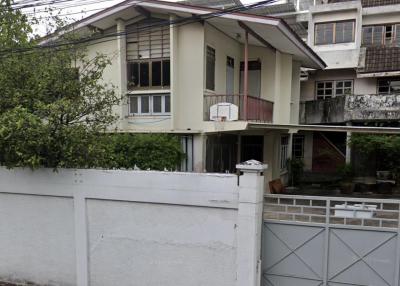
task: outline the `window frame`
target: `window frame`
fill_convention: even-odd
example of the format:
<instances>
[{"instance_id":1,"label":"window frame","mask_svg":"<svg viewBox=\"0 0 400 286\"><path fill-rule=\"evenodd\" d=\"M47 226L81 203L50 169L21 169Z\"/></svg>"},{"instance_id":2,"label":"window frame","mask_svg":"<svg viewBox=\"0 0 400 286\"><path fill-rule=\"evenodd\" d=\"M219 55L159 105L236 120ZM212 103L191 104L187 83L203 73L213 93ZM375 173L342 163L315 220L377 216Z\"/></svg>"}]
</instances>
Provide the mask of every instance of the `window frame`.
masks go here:
<instances>
[{"instance_id":1,"label":"window frame","mask_svg":"<svg viewBox=\"0 0 400 286\"><path fill-rule=\"evenodd\" d=\"M294 134L292 140L292 158L296 159L300 159L302 160L304 159L305 151L305 135L298 134ZM296 156L295 152L296 152L298 141L296 140L301 140L301 156Z\"/></svg>"},{"instance_id":2,"label":"window frame","mask_svg":"<svg viewBox=\"0 0 400 286\"><path fill-rule=\"evenodd\" d=\"M351 90L350 94L353 94L354 90L354 79L340 79L336 80L328 80L316 81L315 84L315 99L320 99L324 100L327 98L332 98L340 96L344 96L348 94L342 93L344 94L337 94L337 89L341 89L345 90L345 82L351 82ZM325 84L329 82L332 83L332 95L328 96L324 94L325 95L318 95L318 85L319 83L323 83ZM339 83L341 82L343 83L343 87L341 88L337 88L337 83ZM324 89L325 90L326 90L325 86Z\"/></svg>"},{"instance_id":3,"label":"window frame","mask_svg":"<svg viewBox=\"0 0 400 286\"><path fill-rule=\"evenodd\" d=\"M169 84L163 84L167 81L164 78L164 74L163 70L164 66L164 63L169 62L169 69L171 69L171 63L170 58L155 58L153 59L146 59L131 61L127 61L127 80L128 90L140 90L163 89L170 89L171 79L171 72L169 72L169 78L168 80ZM143 63L148 63L149 70L148 75L149 73L148 80L148 86L141 86L140 82L141 78L140 65ZM160 69L161 85L153 85L153 62L161 62ZM138 66L138 85L135 86L131 86L132 81L130 81L132 67L130 66L135 64L139 65Z\"/></svg>"},{"instance_id":4,"label":"window frame","mask_svg":"<svg viewBox=\"0 0 400 286\"><path fill-rule=\"evenodd\" d=\"M171 94L169 93L150 93L146 94L140 93L142 94L129 94L128 97L128 112L129 116L170 116L171 114ZM162 97L161 98L161 112L155 112L154 109L154 97L158 96ZM142 106L141 102L143 97L149 97L149 112L142 112ZM132 104L131 102L132 98L137 98L137 112L132 112ZM166 112L166 98L169 97L170 103L170 110Z\"/></svg>"},{"instance_id":5,"label":"window frame","mask_svg":"<svg viewBox=\"0 0 400 286\"><path fill-rule=\"evenodd\" d=\"M314 24L314 46L320 46L338 44L354 43L355 41L355 30L356 22L355 18L350 20L334 21L323 22L319 22ZM336 33L337 27L336 29L337 24L342 23L348 23L346 22L352 23L352 30L351 41L339 42L337 42L336 37ZM333 24L332 31L332 41L327 43L317 43L317 26L320 25L326 25L329 24Z\"/></svg>"},{"instance_id":6,"label":"window frame","mask_svg":"<svg viewBox=\"0 0 400 286\"><path fill-rule=\"evenodd\" d=\"M396 22L394 23L388 23L382 24L368 25L362 26L362 40L361 45L364 47L369 47L390 46L395 46L400 47L400 22ZM366 45L365 40L364 33L364 29L368 29L366 28L372 28L372 34L371 43ZM375 34L375 29L377 28L382 28L382 31L380 32L381 38L380 42L375 44L374 40ZM387 30L386 30L390 25L392 30L391 33L390 41L388 44L387 41Z\"/></svg>"},{"instance_id":7,"label":"window frame","mask_svg":"<svg viewBox=\"0 0 400 286\"><path fill-rule=\"evenodd\" d=\"M215 92L216 88L216 48L209 44L206 44L205 53L205 90L212 92ZM209 74L208 67L208 49L212 49L214 53L213 66L213 79L212 77L213 86L208 86L208 78Z\"/></svg>"},{"instance_id":8,"label":"window frame","mask_svg":"<svg viewBox=\"0 0 400 286\"><path fill-rule=\"evenodd\" d=\"M388 78L378 78L377 81L377 94L382 95L400 94L400 91L396 93L397 92L391 92L390 86L391 88L391 82L394 81L399 81L400 83L400 77L396 78L397 77L390 77ZM388 92L380 92L379 90L380 88L379 83L383 81L389 81L389 85L387 86L388 88Z\"/></svg>"},{"instance_id":9,"label":"window frame","mask_svg":"<svg viewBox=\"0 0 400 286\"><path fill-rule=\"evenodd\" d=\"M285 171L287 171L287 163L289 156L289 144L290 136L286 134L285 135L281 135L280 142L280 169L281 173ZM286 142L283 141L287 140L286 141Z\"/></svg>"}]
</instances>

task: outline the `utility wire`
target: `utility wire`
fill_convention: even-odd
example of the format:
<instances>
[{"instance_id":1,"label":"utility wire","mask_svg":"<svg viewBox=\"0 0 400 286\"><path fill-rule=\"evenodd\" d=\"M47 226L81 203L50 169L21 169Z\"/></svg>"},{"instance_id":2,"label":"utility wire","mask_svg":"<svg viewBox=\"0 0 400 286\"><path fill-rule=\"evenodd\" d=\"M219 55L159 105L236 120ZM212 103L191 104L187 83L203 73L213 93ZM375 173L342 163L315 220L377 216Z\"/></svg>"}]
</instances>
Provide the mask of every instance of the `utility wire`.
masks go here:
<instances>
[{"instance_id":1,"label":"utility wire","mask_svg":"<svg viewBox=\"0 0 400 286\"><path fill-rule=\"evenodd\" d=\"M277 0L267 0L248 5L238 6L234 6L230 8L209 13L200 15L193 15L189 17L182 18L178 18L174 20L163 20L143 26L140 30L136 30L131 32L116 32L112 33L93 36L71 41L61 42L25 48L9 49L0 50L0 55L5 55L8 53L23 53L32 51L38 49L50 49L62 47L66 47L70 48L72 44L73 45L78 45L83 44L94 41L96 44L110 41L114 41L116 37L150 30L156 27L164 27L168 25L174 27L179 27L185 25L203 21L226 14L246 11L260 7L274 2ZM135 3L136 7L139 3ZM114 39L108 39L112 37ZM147 2L143 0L142 2Z\"/></svg>"}]
</instances>

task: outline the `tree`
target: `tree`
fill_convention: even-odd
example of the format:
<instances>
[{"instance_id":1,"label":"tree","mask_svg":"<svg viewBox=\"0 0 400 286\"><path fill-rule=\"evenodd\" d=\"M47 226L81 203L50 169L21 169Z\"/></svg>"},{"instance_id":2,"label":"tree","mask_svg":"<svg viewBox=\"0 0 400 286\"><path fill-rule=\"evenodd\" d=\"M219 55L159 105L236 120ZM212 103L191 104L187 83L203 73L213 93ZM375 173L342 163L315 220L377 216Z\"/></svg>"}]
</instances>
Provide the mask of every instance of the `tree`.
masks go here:
<instances>
[{"instance_id":1,"label":"tree","mask_svg":"<svg viewBox=\"0 0 400 286\"><path fill-rule=\"evenodd\" d=\"M110 158L110 147L104 132L117 121L117 116L113 114L112 107L119 104L120 97L113 86L105 84L101 81L104 70L111 61L103 55L98 54L91 58L86 55L84 47L71 43L72 33L58 39L58 43L66 44L49 47L38 45L38 37L32 34L31 22L21 12L12 8L12 2L8 0L0 0L0 163L8 167L25 166L36 168L41 166L54 168L63 167L93 167L107 165Z\"/></svg>"},{"instance_id":2,"label":"tree","mask_svg":"<svg viewBox=\"0 0 400 286\"><path fill-rule=\"evenodd\" d=\"M380 170L389 170L397 174L398 179L400 179L400 135L388 134L353 134L350 143L351 147L355 149L368 157L375 157L380 159L376 160L377 165L383 169Z\"/></svg>"}]
</instances>

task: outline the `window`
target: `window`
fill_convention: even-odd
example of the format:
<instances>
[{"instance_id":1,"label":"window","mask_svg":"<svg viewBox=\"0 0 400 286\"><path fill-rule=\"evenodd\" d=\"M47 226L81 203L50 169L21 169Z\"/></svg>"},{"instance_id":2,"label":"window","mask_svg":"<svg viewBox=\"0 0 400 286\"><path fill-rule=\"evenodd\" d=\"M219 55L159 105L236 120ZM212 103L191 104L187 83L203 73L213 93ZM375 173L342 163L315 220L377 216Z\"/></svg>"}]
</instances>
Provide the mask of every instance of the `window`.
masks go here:
<instances>
[{"instance_id":1,"label":"window","mask_svg":"<svg viewBox=\"0 0 400 286\"><path fill-rule=\"evenodd\" d=\"M170 115L170 94L156 94L146 95L133 95L129 97L129 115Z\"/></svg>"},{"instance_id":2,"label":"window","mask_svg":"<svg viewBox=\"0 0 400 286\"><path fill-rule=\"evenodd\" d=\"M353 93L353 81L351 80L345 80L343 81L335 81L335 93L334 91L335 96L348 95Z\"/></svg>"},{"instance_id":3,"label":"window","mask_svg":"<svg viewBox=\"0 0 400 286\"><path fill-rule=\"evenodd\" d=\"M215 89L215 49L209 46L207 46L206 51L206 89L214 91Z\"/></svg>"},{"instance_id":4,"label":"window","mask_svg":"<svg viewBox=\"0 0 400 286\"><path fill-rule=\"evenodd\" d=\"M399 94L400 92L400 76L399 78L395 78L379 79L378 82L378 93L381 94Z\"/></svg>"},{"instance_id":5,"label":"window","mask_svg":"<svg viewBox=\"0 0 400 286\"><path fill-rule=\"evenodd\" d=\"M336 23L335 36L335 43L343 43L352 42L353 40L353 36L354 22L352 21L347 21L345 22L340 22Z\"/></svg>"},{"instance_id":6,"label":"window","mask_svg":"<svg viewBox=\"0 0 400 286\"><path fill-rule=\"evenodd\" d=\"M145 59L166 58L170 58L170 42L169 25L160 25L166 20L152 18L152 19L145 20L138 23L133 24L126 27L127 37L127 61L133 61Z\"/></svg>"},{"instance_id":7,"label":"window","mask_svg":"<svg viewBox=\"0 0 400 286\"><path fill-rule=\"evenodd\" d=\"M323 99L338 96L348 95L353 93L353 80L338 80L334 81L322 81L316 82L316 95L317 99Z\"/></svg>"},{"instance_id":8,"label":"window","mask_svg":"<svg viewBox=\"0 0 400 286\"><path fill-rule=\"evenodd\" d=\"M295 159L303 159L304 157L304 135L293 135L292 152L292 157Z\"/></svg>"},{"instance_id":9,"label":"window","mask_svg":"<svg viewBox=\"0 0 400 286\"><path fill-rule=\"evenodd\" d=\"M287 169L288 150L289 141L289 137L288 135L284 135L282 136L281 136L280 155L280 167L281 171L283 171Z\"/></svg>"},{"instance_id":10,"label":"window","mask_svg":"<svg viewBox=\"0 0 400 286\"><path fill-rule=\"evenodd\" d=\"M261 61L259 60L255 60L251 61L248 61L248 95L256 97L260 97L261 93ZM244 62L240 62L240 93L243 94L244 76Z\"/></svg>"},{"instance_id":11,"label":"window","mask_svg":"<svg viewBox=\"0 0 400 286\"><path fill-rule=\"evenodd\" d=\"M327 81L323 82L317 82L317 99L324 99L328 97L332 97L333 93L333 81Z\"/></svg>"},{"instance_id":12,"label":"window","mask_svg":"<svg viewBox=\"0 0 400 286\"><path fill-rule=\"evenodd\" d=\"M128 89L139 88L150 88L159 87L157 88L169 87L170 83L170 60L151 60L147 61L143 61L133 62L128 63Z\"/></svg>"},{"instance_id":13,"label":"window","mask_svg":"<svg viewBox=\"0 0 400 286\"><path fill-rule=\"evenodd\" d=\"M152 18L127 26L127 44L126 48L127 52L127 71L128 89L141 89L162 88L170 86L170 44L169 25L153 25L154 23L161 24L164 20Z\"/></svg>"},{"instance_id":14,"label":"window","mask_svg":"<svg viewBox=\"0 0 400 286\"><path fill-rule=\"evenodd\" d=\"M400 24L392 24L388 25L363 26L363 33L362 44L365 46L383 46L381 45L390 46L400 46Z\"/></svg>"},{"instance_id":15,"label":"window","mask_svg":"<svg viewBox=\"0 0 400 286\"><path fill-rule=\"evenodd\" d=\"M229 95L233 95L234 93L234 78L235 74L234 65L234 58L228 56L227 58L226 67L226 94Z\"/></svg>"},{"instance_id":16,"label":"window","mask_svg":"<svg viewBox=\"0 0 400 286\"><path fill-rule=\"evenodd\" d=\"M321 45L341 43L346 43L355 41L354 40L355 22L356 21L353 20L349 21L334 22L324 23L315 23L315 45Z\"/></svg>"},{"instance_id":17,"label":"window","mask_svg":"<svg viewBox=\"0 0 400 286\"><path fill-rule=\"evenodd\" d=\"M185 155L185 156L181 163L180 171L187 172L192 172L193 170L193 136L191 135L186 135L181 137L181 142L182 150Z\"/></svg>"}]
</instances>

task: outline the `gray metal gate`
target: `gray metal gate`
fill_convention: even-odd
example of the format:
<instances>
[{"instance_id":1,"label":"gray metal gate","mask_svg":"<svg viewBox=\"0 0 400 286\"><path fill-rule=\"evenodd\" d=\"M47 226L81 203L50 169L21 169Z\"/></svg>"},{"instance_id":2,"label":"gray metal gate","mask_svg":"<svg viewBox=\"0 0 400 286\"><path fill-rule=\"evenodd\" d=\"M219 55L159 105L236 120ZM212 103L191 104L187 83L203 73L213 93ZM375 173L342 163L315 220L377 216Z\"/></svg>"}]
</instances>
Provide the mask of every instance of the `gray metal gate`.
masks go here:
<instances>
[{"instance_id":1,"label":"gray metal gate","mask_svg":"<svg viewBox=\"0 0 400 286\"><path fill-rule=\"evenodd\" d=\"M371 286L399 286L399 267L400 249L399 222L399 201L389 200L376 200L340 198L314 197L275 195L267 195L264 209L264 216L262 254L263 267L262 286L316 286L321 285L342 286L346 285Z\"/></svg>"}]
</instances>

